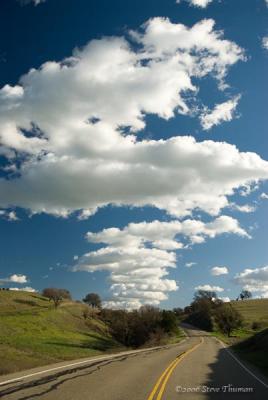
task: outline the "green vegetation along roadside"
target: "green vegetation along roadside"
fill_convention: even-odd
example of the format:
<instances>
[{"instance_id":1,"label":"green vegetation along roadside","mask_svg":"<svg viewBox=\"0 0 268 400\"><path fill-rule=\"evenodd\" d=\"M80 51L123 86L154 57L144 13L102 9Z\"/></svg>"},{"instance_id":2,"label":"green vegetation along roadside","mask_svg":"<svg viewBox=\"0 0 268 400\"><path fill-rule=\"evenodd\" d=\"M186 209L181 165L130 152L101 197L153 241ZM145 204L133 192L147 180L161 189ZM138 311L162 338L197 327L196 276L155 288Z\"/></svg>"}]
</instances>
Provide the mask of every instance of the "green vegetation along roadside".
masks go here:
<instances>
[{"instance_id":1,"label":"green vegetation along roadside","mask_svg":"<svg viewBox=\"0 0 268 400\"><path fill-rule=\"evenodd\" d=\"M68 300L63 300L57 308L49 299L38 294L18 291L0 291L0 375L58 362L62 361L94 356L106 353L113 353L132 348L127 346L115 336L115 325L109 325L108 321L97 315L90 316L85 311L85 304ZM183 335L179 329L167 336L157 332L141 347L147 347L175 343L181 340ZM167 318L166 324L170 323Z\"/></svg>"},{"instance_id":2,"label":"green vegetation along roadside","mask_svg":"<svg viewBox=\"0 0 268 400\"><path fill-rule=\"evenodd\" d=\"M242 359L249 362L259 369L262 373L268 377L268 360L267 356L268 352L268 329L265 329L258 332L257 333L251 330L243 329L239 329L234 331L231 337L225 335L218 331L213 331L211 334L219 339L223 342L230 346L231 349Z\"/></svg>"},{"instance_id":3,"label":"green vegetation along roadside","mask_svg":"<svg viewBox=\"0 0 268 400\"><path fill-rule=\"evenodd\" d=\"M0 374L5 374L38 366L70 359L94 356L102 353L106 351L112 351L121 350L122 348L109 334L107 327L102 321L95 319L91 319L85 320L82 315L83 305L75 302L68 302L64 303L56 310L49 300L37 294L22 292L9 291L7 292L0 292L0 351L1 355L0 370Z\"/></svg>"},{"instance_id":4,"label":"green vegetation along roadside","mask_svg":"<svg viewBox=\"0 0 268 400\"><path fill-rule=\"evenodd\" d=\"M237 300L225 303L221 300L217 298L217 294L215 292L203 290L198 290L194 295L192 303L183 309L176 309L176 313L182 321L193 325L201 329L209 332L227 344L242 358L250 362L260 369L264 374L268 375L268 299L251 299L251 292L243 290Z\"/></svg>"},{"instance_id":5,"label":"green vegetation along roadside","mask_svg":"<svg viewBox=\"0 0 268 400\"><path fill-rule=\"evenodd\" d=\"M234 308L239 312L240 312L244 320L246 326L251 328L253 323L256 322L260 324L260 328L268 327L268 299L249 299L251 300L237 301L232 301L231 303Z\"/></svg>"},{"instance_id":6,"label":"green vegetation along roadside","mask_svg":"<svg viewBox=\"0 0 268 400\"><path fill-rule=\"evenodd\" d=\"M268 377L268 299L253 299L255 300L235 301L231 302L231 305L243 316L243 326L240 328L233 331L231 337L229 337L217 330L213 331L212 334L227 344L243 359L249 362L258 368L263 373Z\"/></svg>"}]
</instances>

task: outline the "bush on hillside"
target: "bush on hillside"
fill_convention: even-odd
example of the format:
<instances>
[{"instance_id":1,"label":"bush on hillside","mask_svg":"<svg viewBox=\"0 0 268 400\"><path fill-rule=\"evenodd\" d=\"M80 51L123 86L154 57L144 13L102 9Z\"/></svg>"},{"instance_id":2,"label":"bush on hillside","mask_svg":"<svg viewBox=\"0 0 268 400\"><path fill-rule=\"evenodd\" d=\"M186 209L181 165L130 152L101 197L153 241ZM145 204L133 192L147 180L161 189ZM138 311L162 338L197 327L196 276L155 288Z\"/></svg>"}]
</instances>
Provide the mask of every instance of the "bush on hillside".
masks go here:
<instances>
[{"instance_id":1,"label":"bush on hillside","mask_svg":"<svg viewBox=\"0 0 268 400\"><path fill-rule=\"evenodd\" d=\"M223 333L228 335L228 337L230 337L233 330L240 328L242 325L243 320L241 314L229 304L224 303L226 304L223 304L216 310L215 315L215 319L219 328Z\"/></svg>"}]
</instances>

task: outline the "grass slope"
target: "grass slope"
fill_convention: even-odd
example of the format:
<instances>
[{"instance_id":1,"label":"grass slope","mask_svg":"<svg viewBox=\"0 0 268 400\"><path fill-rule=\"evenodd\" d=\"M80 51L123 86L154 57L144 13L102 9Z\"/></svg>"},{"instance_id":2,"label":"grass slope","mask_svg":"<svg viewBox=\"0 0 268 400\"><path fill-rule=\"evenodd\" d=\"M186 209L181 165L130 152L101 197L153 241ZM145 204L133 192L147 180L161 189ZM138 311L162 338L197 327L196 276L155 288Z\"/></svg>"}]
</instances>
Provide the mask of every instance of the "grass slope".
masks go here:
<instances>
[{"instance_id":1,"label":"grass slope","mask_svg":"<svg viewBox=\"0 0 268 400\"><path fill-rule=\"evenodd\" d=\"M235 351L245 359L258 367L262 372L268 376L268 329L266 329L260 332L259 332L247 339L234 345L233 348Z\"/></svg>"},{"instance_id":2,"label":"grass slope","mask_svg":"<svg viewBox=\"0 0 268 400\"><path fill-rule=\"evenodd\" d=\"M232 301L231 304L236 310L240 312L243 317L244 323L242 328L233 332L230 338L217 331L212 334L228 344L238 353L240 357L250 362L260 369L265 374L268 376L268 356L267 358L268 350L268 299L252 299L254 300ZM258 322L259 328L256 332L252 328L252 322Z\"/></svg>"},{"instance_id":3,"label":"grass slope","mask_svg":"<svg viewBox=\"0 0 268 400\"><path fill-rule=\"evenodd\" d=\"M244 319L245 323L248 328L251 328L253 322L258 322L264 327L268 327L268 299L253 299L255 300L233 301L231 302L232 306L239 311L242 315Z\"/></svg>"},{"instance_id":4,"label":"grass slope","mask_svg":"<svg viewBox=\"0 0 268 400\"><path fill-rule=\"evenodd\" d=\"M75 302L68 302L64 303L57 309L45 298L37 294L24 292L6 291L0 291L0 374L4 374L64 360L97 355L110 350L116 351L120 349L119 345L111 338L104 323L95 319L89 319L85 321L82 315L83 305Z\"/></svg>"}]
</instances>

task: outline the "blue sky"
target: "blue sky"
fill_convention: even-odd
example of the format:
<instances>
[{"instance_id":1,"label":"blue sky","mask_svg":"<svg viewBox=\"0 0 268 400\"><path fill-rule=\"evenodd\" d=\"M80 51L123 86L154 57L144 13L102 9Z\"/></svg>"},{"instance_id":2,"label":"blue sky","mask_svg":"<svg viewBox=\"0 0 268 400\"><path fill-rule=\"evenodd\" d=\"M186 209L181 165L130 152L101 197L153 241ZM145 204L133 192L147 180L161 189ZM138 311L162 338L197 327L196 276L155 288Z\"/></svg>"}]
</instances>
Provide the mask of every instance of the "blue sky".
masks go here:
<instances>
[{"instance_id":1,"label":"blue sky","mask_svg":"<svg viewBox=\"0 0 268 400\"><path fill-rule=\"evenodd\" d=\"M196 287L208 285L217 289L219 297L235 299L242 287L249 288L255 296L268 296L267 223L268 194L267 113L267 74L268 52L263 39L268 36L268 9L265 0L214 0L200 8L187 0L127 1L46 0L35 6L34 1L22 2L14 0L0 4L0 88L0 166L0 230L1 234L0 279L2 285L19 288L29 287L39 290L49 286L66 287L78 300L91 291L99 292L109 306L137 307L141 304L150 303L164 307L186 306L191 300Z\"/></svg>"}]
</instances>

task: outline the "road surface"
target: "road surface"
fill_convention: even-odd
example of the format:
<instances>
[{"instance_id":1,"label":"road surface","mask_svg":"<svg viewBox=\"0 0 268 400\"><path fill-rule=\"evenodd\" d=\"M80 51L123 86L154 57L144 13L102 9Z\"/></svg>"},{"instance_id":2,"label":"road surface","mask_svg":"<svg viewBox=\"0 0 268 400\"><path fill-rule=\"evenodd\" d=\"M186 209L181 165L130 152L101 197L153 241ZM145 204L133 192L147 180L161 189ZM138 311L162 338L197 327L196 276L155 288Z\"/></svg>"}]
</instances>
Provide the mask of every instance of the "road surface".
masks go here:
<instances>
[{"instance_id":1,"label":"road surface","mask_svg":"<svg viewBox=\"0 0 268 400\"><path fill-rule=\"evenodd\" d=\"M79 363L67 363L63 366L40 368L36 371L15 374L0 378L0 398L6 400L103 400L164 400L245 399L261 400L268 398L268 381L257 372L240 361L216 339L207 335L204 332L187 327L186 331L189 336L180 344L158 349L136 353L119 355L115 358L103 359Z\"/></svg>"}]
</instances>

